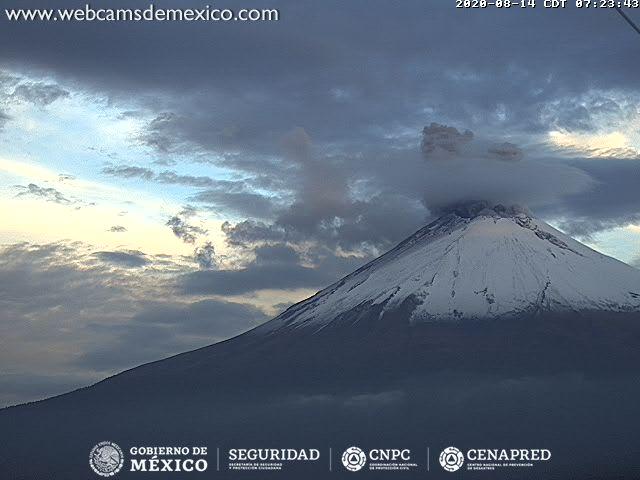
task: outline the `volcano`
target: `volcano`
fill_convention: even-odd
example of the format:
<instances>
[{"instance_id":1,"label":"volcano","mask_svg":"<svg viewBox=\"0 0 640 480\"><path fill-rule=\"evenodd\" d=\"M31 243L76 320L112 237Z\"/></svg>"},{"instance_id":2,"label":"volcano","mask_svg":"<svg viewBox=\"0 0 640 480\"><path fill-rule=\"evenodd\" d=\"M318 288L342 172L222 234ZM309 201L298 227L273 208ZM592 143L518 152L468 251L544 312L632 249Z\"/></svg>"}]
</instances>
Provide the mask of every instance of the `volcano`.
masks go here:
<instances>
[{"instance_id":1,"label":"volcano","mask_svg":"<svg viewBox=\"0 0 640 480\"><path fill-rule=\"evenodd\" d=\"M0 429L5 450L0 467L11 478L87 478L86 450L105 437L126 445L206 444L226 448L234 445L345 448L354 443L378 446L407 444L424 454L428 445L439 451L450 443L499 447L545 446L555 452L546 466L492 472L491 478L638 478L640 410L635 400L640 392L640 271L577 242L521 208L479 203L455 209L423 228L385 254L261 326L232 339L123 372L90 387L44 401L0 411ZM308 478L349 475L352 471L303 471ZM428 469L431 476L448 478L445 470ZM224 478L239 478L223 467L217 474ZM262 473L266 478L287 478L286 473ZM405 478L424 478L425 472L404 473ZM41 460L29 461L35 448ZM135 472L120 472L126 478L135 478ZM379 471L368 475L384 478Z\"/></svg>"},{"instance_id":2,"label":"volcano","mask_svg":"<svg viewBox=\"0 0 640 480\"><path fill-rule=\"evenodd\" d=\"M534 219L521 208L496 206L490 209L482 204L463 208L444 216L417 232L389 252L311 298L293 307L268 325L273 330L283 326L318 329L324 328L349 312L367 305L371 308L380 307L379 318L408 302L414 305L407 319L409 323L466 319L482 319L548 312L637 311L640 307L640 271L595 251L565 235L544 222Z\"/></svg>"}]
</instances>

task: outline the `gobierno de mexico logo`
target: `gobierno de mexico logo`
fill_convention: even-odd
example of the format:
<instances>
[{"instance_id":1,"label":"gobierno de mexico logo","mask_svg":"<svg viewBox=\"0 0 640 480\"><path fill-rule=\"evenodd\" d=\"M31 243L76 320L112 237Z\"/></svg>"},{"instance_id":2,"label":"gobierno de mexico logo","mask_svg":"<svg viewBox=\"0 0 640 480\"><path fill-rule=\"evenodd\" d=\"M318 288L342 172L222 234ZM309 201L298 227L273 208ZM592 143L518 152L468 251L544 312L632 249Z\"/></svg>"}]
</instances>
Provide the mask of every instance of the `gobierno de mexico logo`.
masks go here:
<instances>
[{"instance_id":1,"label":"gobierno de mexico logo","mask_svg":"<svg viewBox=\"0 0 640 480\"><path fill-rule=\"evenodd\" d=\"M122 450L116 443L108 441L102 441L92 448L89 455L89 464L92 470L97 474L104 477L108 477L113 476L119 472L122 468L124 463L124 455Z\"/></svg>"},{"instance_id":2,"label":"gobierno de mexico logo","mask_svg":"<svg viewBox=\"0 0 640 480\"><path fill-rule=\"evenodd\" d=\"M444 449L441 453L439 457L439 461L443 469L449 472L454 472L461 468L464 463L464 456L462 452L455 447L451 446Z\"/></svg>"},{"instance_id":3,"label":"gobierno de mexico logo","mask_svg":"<svg viewBox=\"0 0 640 480\"><path fill-rule=\"evenodd\" d=\"M367 457L363 450L357 447L353 446L346 449L343 454L341 459L344 467L348 470L353 472L361 470L365 466L367 459Z\"/></svg>"}]
</instances>

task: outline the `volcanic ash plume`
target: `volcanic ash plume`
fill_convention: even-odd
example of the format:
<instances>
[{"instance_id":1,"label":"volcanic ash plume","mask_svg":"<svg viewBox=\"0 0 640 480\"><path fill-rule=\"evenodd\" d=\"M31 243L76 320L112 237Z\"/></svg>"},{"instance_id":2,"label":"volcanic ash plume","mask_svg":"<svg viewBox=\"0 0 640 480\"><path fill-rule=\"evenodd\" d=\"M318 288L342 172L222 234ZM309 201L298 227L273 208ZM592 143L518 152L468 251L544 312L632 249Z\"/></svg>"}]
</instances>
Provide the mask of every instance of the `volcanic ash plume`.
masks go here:
<instances>
[{"instance_id":1,"label":"volcanic ash plume","mask_svg":"<svg viewBox=\"0 0 640 480\"><path fill-rule=\"evenodd\" d=\"M480 140L469 129L462 132L454 127L432 123L423 129L421 149L426 165L423 201L432 213L439 214L458 209L465 205L482 203L489 206L502 205L520 205L533 209L558 202L562 196L583 192L593 186L594 180L581 169L558 162L551 163L537 158L526 158L522 148L512 143L506 142L498 143Z\"/></svg>"}]
</instances>

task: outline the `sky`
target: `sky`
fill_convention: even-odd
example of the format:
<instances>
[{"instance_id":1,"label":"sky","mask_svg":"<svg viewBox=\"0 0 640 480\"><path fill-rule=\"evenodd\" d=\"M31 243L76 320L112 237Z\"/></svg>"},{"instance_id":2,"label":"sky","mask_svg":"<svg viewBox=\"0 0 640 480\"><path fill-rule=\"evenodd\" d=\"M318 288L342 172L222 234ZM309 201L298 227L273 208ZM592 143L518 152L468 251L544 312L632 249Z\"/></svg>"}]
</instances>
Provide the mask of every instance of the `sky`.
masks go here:
<instances>
[{"instance_id":1,"label":"sky","mask_svg":"<svg viewBox=\"0 0 640 480\"><path fill-rule=\"evenodd\" d=\"M0 22L0 406L33 400L84 386L130 367L226 339L261 323L379 255L453 205L475 200L524 205L538 216L598 250L633 265L640 265L640 67L637 62L640 38L614 11L565 9L459 10L450 1L247 1L241 6L279 8L280 21L256 23L16 23ZM2 5L73 7L79 3L20 0ZM94 1L93 7L125 4ZM131 0L125 5L147 7L146 3ZM187 0L179 5L204 6ZM239 4L219 1L216 7ZM156 5L178 6L166 0Z\"/></svg>"}]
</instances>

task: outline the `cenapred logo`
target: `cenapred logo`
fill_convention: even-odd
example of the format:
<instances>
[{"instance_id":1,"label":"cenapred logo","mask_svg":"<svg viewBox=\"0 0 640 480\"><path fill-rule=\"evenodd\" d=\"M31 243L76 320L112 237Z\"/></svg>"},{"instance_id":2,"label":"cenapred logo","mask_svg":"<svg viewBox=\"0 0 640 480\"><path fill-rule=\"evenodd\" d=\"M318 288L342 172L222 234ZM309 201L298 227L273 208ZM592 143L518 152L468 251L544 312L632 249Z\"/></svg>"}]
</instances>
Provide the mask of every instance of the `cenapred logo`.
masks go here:
<instances>
[{"instance_id":1,"label":"cenapred logo","mask_svg":"<svg viewBox=\"0 0 640 480\"><path fill-rule=\"evenodd\" d=\"M116 443L108 441L102 441L92 448L89 455L89 464L92 470L97 474L104 477L109 477L118 473L124 465L124 455L122 450Z\"/></svg>"},{"instance_id":2,"label":"cenapred logo","mask_svg":"<svg viewBox=\"0 0 640 480\"><path fill-rule=\"evenodd\" d=\"M450 472L454 472L461 468L464 462L464 456L462 452L458 449L452 446L444 449L441 453L439 457L439 461L441 465L446 471Z\"/></svg>"},{"instance_id":3,"label":"cenapred logo","mask_svg":"<svg viewBox=\"0 0 640 480\"><path fill-rule=\"evenodd\" d=\"M357 447L353 446L345 450L342 456L342 463L346 469L353 472L361 470L365 466L367 459L367 457L363 450Z\"/></svg>"}]
</instances>

